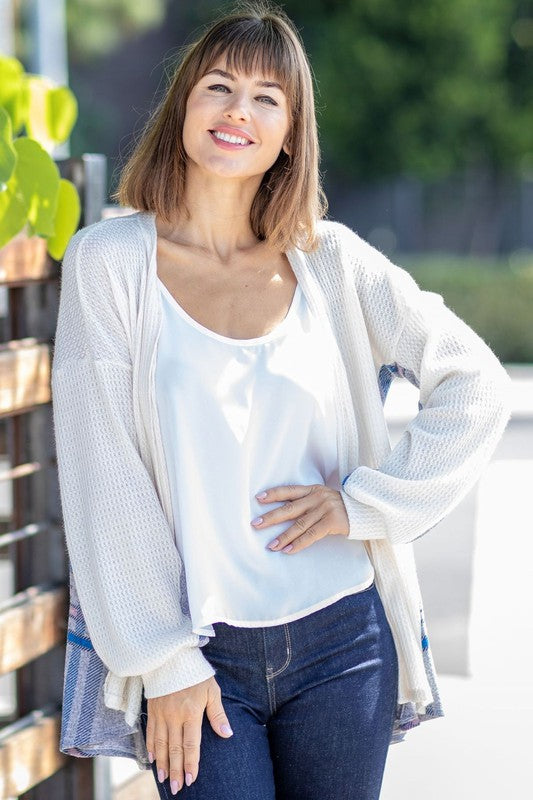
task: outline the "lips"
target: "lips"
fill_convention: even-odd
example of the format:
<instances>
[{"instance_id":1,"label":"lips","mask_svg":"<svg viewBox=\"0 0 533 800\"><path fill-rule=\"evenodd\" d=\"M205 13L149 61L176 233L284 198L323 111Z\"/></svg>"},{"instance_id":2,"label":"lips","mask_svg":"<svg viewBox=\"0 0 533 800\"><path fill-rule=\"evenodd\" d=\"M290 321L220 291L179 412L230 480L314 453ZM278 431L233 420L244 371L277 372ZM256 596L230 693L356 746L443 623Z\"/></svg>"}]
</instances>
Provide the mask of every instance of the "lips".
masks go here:
<instances>
[{"instance_id":1,"label":"lips","mask_svg":"<svg viewBox=\"0 0 533 800\"><path fill-rule=\"evenodd\" d=\"M247 144L243 144L234 142L229 142L216 136L213 131L209 131L209 135L218 148L234 151L238 149L245 149L253 144L252 142L248 141Z\"/></svg>"},{"instance_id":2,"label":"lips","mask_svg":"<svg viewBox=\"0 0 533 800\"><path fill-rule=\"evenodd\" d=\"M215 133L224 134L245 139L250 143L254 143L253 138L245 131L239 129L235 129L229 126L217 126L217 128L208 131L213 134Z\"/></svg>"}]
</instances>

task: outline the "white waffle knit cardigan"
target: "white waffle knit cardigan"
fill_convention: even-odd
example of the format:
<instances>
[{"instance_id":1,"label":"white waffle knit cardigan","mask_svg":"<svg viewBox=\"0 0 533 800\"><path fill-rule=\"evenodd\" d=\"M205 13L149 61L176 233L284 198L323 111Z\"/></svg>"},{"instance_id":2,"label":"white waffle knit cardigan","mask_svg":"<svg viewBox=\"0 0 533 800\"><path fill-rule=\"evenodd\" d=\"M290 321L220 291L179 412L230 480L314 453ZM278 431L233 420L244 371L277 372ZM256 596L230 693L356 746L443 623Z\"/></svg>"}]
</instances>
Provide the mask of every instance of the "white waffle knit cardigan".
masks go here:
<instances>
[{"instance_id":1,"label":"white waffle knit cardigan","mask_svg":"<svg viewBox=\"0 0 533 800\"><path fill-rule=\"evenodd\" d=\"M156 347L162 316L157 284L155 215L137 211L131 215L103 220L82 229L72 238L64 257L52 376L54 422L65 537L80 604L93 647L106 669L102 706L124 712L126 723L136 731L143 684L147 698L163 695L199 682L216 673L200 650L209 639L192 633L181 560L174 543L171 501L155 401L154 374ZM339 473L345 477L342 494L350 522L350 537L364 540L376 574L376 583L393 635L399 659L398 714L409 705L421 719L442 715L411 543L432 528L450 512L475 484L491 457L510 417L510 378L487 344L443 303L441 295L421 290L412 277L340 222L319 221L320 248L312 254L293 247L286 254L310 306L330 325L339 347L337 377ZM382 406L393 374L405 376L420 388L419 412L392 451Z\"/></svg>"}]
</instances>

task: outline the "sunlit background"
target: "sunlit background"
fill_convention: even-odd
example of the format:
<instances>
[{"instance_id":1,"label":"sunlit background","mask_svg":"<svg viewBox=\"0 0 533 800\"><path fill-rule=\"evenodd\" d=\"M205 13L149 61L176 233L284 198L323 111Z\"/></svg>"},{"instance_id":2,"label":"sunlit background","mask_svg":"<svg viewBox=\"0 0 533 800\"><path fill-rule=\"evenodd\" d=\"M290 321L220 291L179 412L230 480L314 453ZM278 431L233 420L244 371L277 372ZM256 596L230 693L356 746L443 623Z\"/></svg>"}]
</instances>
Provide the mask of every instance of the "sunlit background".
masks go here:
<instances>
[{"instance_id":1,"label":"sunlit background","mask_svg":"<svg viewBox=\"0 0 533 800\"><path fill-rule=\"evenodd\" d=\"M533 481L533 54L533 1L527 0L292 0L281 4L300 30L313 68L322 156L321 168L331 218L341 220L411 273L422 287L441 293L446 303L485 339L513 376L513 418L484 477L457 509L414 546L431 644L447 716L408 733L405 742L391 749L382 792L383 800L497 799L505 792L515 800L528 797L526 743L530 737L528 712L533 711L531 593L533 553L526 504ZM79 117L69 142L56 149L55 159L94 153L107 156L107 203L133 141L162 93L182 46L191 41L222 4L199 0L0 0L0 54L17 56L28 71L46 75L71 87L79 103ZM392 387L386 408L393 443L417 410L417 392L400 380ZM102 799L137 769L125 759L96 759ZM9 519L9 492L0 481L0 517ZM1 703L9 708L10 675L0 679ZM0 553L0 569L5 567L4 596L9 596L9 570Z\"/></svg>"}]
</instances>

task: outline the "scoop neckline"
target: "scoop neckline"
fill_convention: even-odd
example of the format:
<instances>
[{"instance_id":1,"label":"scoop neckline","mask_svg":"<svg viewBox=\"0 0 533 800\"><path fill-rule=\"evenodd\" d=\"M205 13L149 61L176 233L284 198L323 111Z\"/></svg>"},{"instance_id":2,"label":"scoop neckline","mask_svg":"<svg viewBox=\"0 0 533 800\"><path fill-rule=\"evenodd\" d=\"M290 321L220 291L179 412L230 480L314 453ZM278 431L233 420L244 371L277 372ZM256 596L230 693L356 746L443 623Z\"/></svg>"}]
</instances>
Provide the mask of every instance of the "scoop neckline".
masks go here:
<instances>
[{"instance_id":1,"label":"scoop neckline","mask_svg":"<svg viewBox=\"0 0 533 800\"><path fill-rule=\"evenodd\" d=\"M156 279L161 291L175 311L187 322L193 327L204 334L219 341L229 344L240 346L244 346L255 345L265 343L276 338L284 333L296 313L296 309L301 293L301 288L298 281L289 307L286 315L283 320L279 323L268 333L258 337L248 338L243 339L230 337L220 334L206 327L190 316L174 297L157 274Z\"/></svg>"}]
</instances>

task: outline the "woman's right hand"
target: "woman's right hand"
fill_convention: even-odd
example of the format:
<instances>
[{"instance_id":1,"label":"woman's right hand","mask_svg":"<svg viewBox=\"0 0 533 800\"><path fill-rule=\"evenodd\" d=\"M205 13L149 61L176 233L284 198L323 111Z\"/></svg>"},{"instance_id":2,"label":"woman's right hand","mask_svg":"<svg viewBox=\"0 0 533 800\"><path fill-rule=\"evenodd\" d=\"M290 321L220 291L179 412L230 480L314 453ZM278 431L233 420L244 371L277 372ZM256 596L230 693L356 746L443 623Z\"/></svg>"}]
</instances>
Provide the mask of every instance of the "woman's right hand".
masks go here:
<instances>
[{"instance_id":1,"label":"woman's right hand","mask_svg":"<svg viewBox=\"0 0 533 800\"><path fill-rule=\"evenodd\" d=\"M204 710L214 731L222 737L227 738L233 734L222 704L220 688L213 675L205 681L167 695L147 699L148 716L146 730L146 745L152 761L155 755L158 777L161 782L169 776L173 795L182 788L185 774L188 786L197 778L199 766L201 733ZM227 724L227 731L221 728Z\"/></svg>"}]
</instances>

